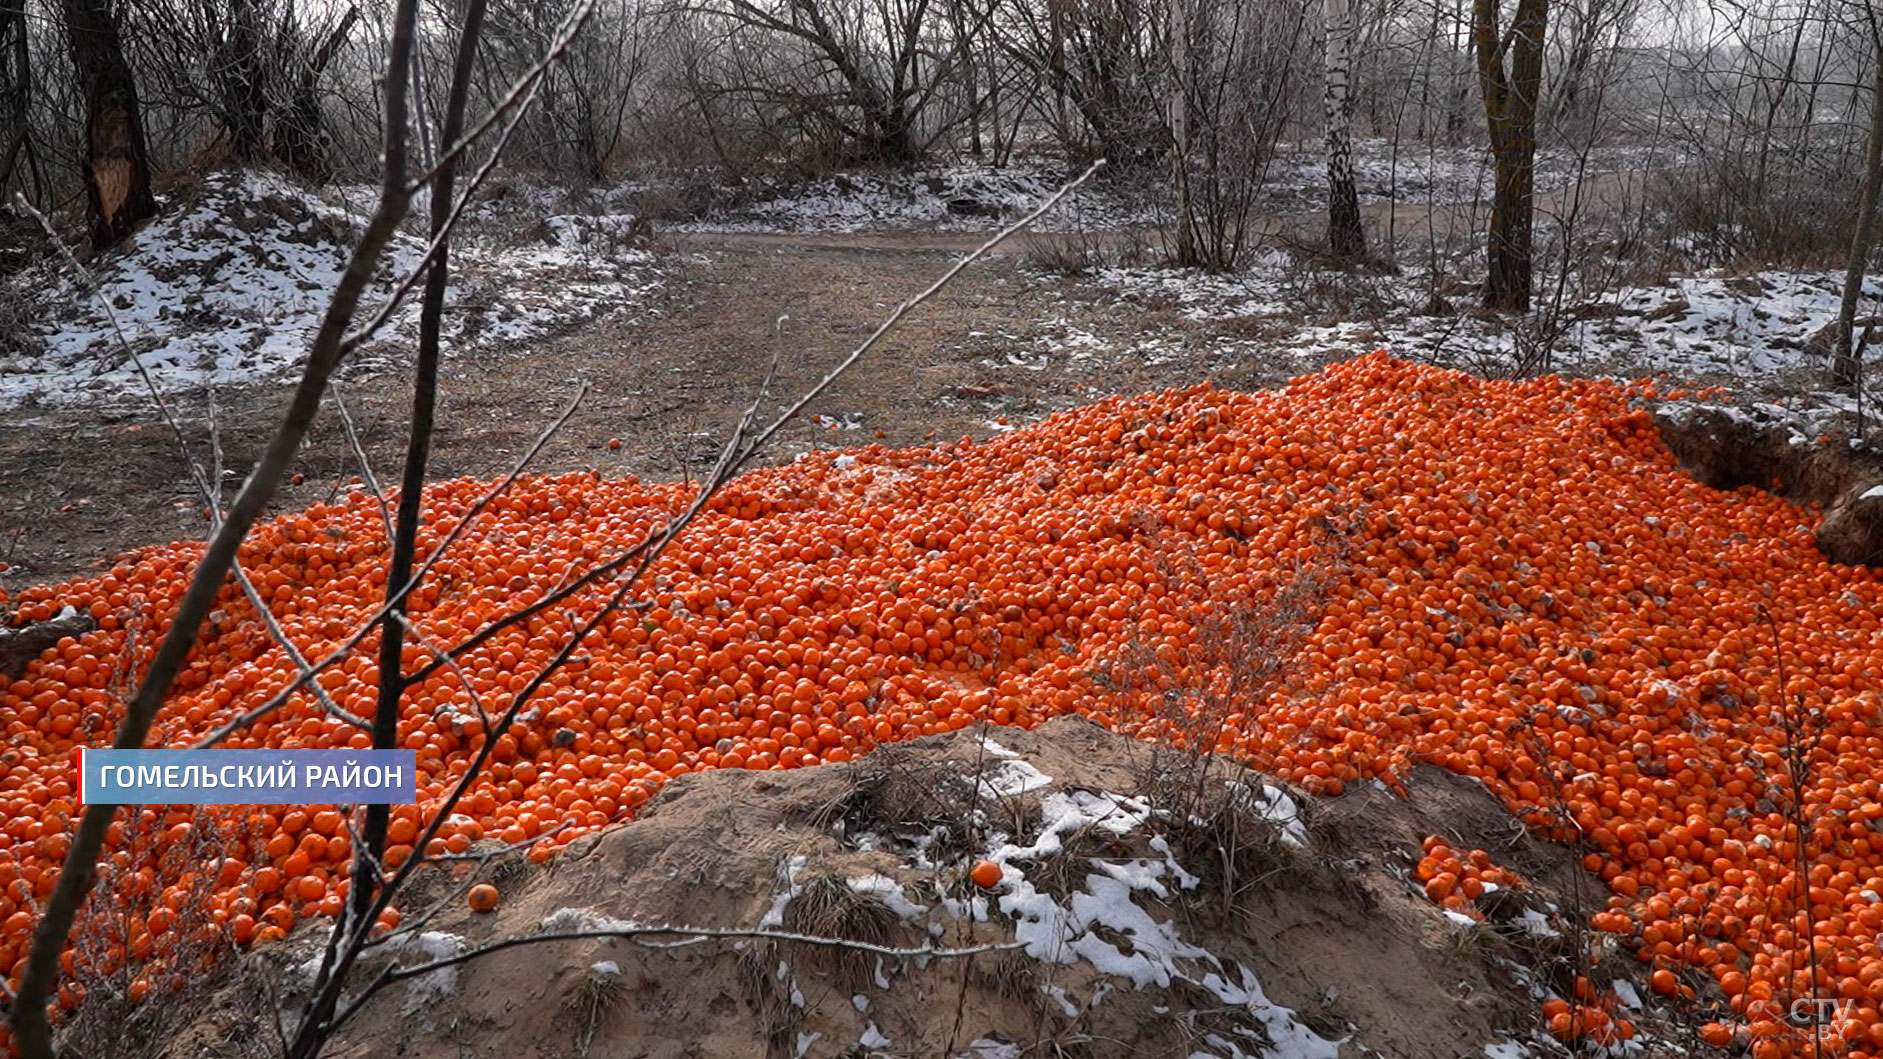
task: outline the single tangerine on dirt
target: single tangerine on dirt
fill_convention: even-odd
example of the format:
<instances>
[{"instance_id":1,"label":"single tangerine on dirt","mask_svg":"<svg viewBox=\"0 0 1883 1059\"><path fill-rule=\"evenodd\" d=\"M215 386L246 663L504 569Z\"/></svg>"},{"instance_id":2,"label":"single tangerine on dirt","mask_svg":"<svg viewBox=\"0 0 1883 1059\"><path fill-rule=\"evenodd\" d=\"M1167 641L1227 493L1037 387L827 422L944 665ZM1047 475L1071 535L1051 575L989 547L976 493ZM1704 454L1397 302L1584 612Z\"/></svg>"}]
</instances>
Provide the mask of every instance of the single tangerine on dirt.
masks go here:
<instances>
[{"instance_id":1,"label":"single tangerine on dirt","mask_svg":"<svg viewBox=\"0 0 1883 1059\"><path fill-rule=\"evenodd\" d=\"M974 884L984 889L991 889L999 885L1003 877L1003 871L1000 865L993 861L984 859L976 862L970 872L970 877Z\"/></svg>"},{"instance_id":2,"label":"single tangerine on dirt","mask_svg":"<svg viewBox=\"0 0 1883 1059\"><path fill-rule=\"evenodd\" d=\"M495 886L487 883L481 883L471 887L466 896L467 905L474 912L485 913L493 911L498 905L500 898L499 892Z\"/></svg>"}]
</instances>

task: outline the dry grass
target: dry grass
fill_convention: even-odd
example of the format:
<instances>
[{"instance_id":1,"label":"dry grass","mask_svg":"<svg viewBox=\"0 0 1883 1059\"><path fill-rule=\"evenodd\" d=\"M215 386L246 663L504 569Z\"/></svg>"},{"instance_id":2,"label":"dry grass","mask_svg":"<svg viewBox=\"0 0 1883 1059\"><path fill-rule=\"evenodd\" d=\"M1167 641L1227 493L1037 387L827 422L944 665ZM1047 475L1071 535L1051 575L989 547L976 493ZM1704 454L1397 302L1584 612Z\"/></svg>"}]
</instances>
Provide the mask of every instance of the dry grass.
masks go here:
<instances>
[{"instance_id":1,"label":"dry grass","mask_svg":"<svg viewBox=\"0 0 1883 1059\"><path fill-rule=\"evenodd\" d=\"M221 932L188 929L209 922L215 879L202 865L219 863L246 828L234 818L218 818L198 809L190 814L190 837L160 854L149 852L167 828L163 814L147 810L127 816L122 853L100 864L100 880L75 929L71 982L84 993L84 1002L58 1033L62 1052L92 1059L137 1059L162 1054L211 1007L211 999L229 983L236 960L233 947ZM128 868L149 858L157 861L160 879L176 880L182 896L172 929L152 937L141 957L134 939L144 935L143 916L152 908L155 895L141 876ZM248 839L258 845L261 836L250 832Z\"/></svg>"},{"instance_id":2,"label":"dry grass","mask_svg":"<svg viewBox=\"0 0 1883 1059\"><path fill-rule=\"evenodd\" d=\"M627 997L626 985L619 970L597 965L589 968L564 994L563 1009L576 1023L577 1056L587 1057L597 1030Z\"/></svg>"},{"instance_id":3,"label":"dry grass","mask_svg":"<svg viewBox=\"0 0 1883 1059\"><path fill-rule=\"evenodd\" d=\"M974 810L996 808L978 803L975 778L957 766L921 762L904 749L892 745L878 748L855 771L854 780L842 798L823 807L814 821L815 826L832 830L849 839L866 833L906 851L921 847L935 862L947 862L983 848L987 838L986 820Z\"/></svg>"},{"instance_id":4,"label":"dry grass","mask_svg":"<svg viewBox=\"0 0 1883 1059\"><path fill-rule=\"evenodd\" d=\"M481 879L496 885L502 889L520 884L542 873L545 868L529 860L526 850L519 849L505 852L492 857L482 868L479 874Z\"/></svg>"},{"instance_id":5,"label":"dry grass","mask_svg":"<svg viewBox=\"0 0 1883 1059\"><path fill-rule=\"evenodd\" d=\"M820 938L829 938L880 946L894 943L900 931L901 919L877 894L854 890L840 875L822 873L803 878L798 892L784 908L782 927L785 931ZM856 989L869 981L876 956L866 952L838 947L787 944L804 965L832 976L847 988Z\"/></svg>"},{"instance_id":6,"label":"dry grass","mask_svg":"<svg viewBox=\"0 0 1883 1059\"><path fill-rule=\"evenodd\" d=\"M737 975L746 1001L752 1008L769 1055L792 1055L801 1022L801 1010L793 1001L790 988L779 976L779 946L776 942L760 941L740 953L737 963Z\"/></svg>"}]
</instances>

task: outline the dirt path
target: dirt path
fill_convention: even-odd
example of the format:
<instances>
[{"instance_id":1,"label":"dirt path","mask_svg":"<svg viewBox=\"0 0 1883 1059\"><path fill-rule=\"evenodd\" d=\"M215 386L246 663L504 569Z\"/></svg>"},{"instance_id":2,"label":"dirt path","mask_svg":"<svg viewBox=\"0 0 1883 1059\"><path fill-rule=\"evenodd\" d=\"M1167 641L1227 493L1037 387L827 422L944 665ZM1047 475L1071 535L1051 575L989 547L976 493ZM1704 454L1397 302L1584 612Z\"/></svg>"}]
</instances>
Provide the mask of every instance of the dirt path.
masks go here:
<instances>
[{"instance_id":1,"label":"dirt path","mask_svg":"<svg viewBox=\"0 0 1883 1059\"><path fill-rule=\"evenodd\" d=\"M954 260L951 236L924 240L869 236L809 238L697 236L672 240L667 256L674 276L649 314L618 314L528 349L478 351L447 362L433 477L503 473L587 381L591 393L535 465L545 471L579 469L671 479L702 469L778 357L778 395L800 393L858 344L900 302L924 287ZM991 436L1003 415L1021 421L1117 392L1135 392L1210 378L1225 386L1258 386L1300 371L1299 363L1226 363L1220 355L1183 353L1208 336L1158 310L1068 298L1068 283L1032 277L1011 254L980 263L924 307L810 410L849 426L798 425L783 433L775 457L787 459L808 448ZM0 587L12 588L95 572L124 550L205 533L204 505L193 493L177 444L155 414L86 408L0 422ZM402 424L409 388L403 376L351 378L340 387L379 479L395 481L404 443ZM223 390L214 415L230 493L253 461L287 394L276 385ZM329 497L359 470L334 414L323 414L294 469L305 481L284 484L276 508L300 507ZM1174 328L1178 350L1165 358L1082 359L1065 342L1069 330L1123 343L1157 326ZM176 399L197 459L211 461L211 417L203 395Z\"/></svg>"},{"instance_id":2,"label":"dirt path","mask_svg":"<svg viewBox=\"0 0 1883 1059\"><path fill-rule=\"evenodd\" d=\"M501 475L586 382L591 393L534 466L544 471L579 469L671 479L703 469L777 357L779 398L804 391L868 335L888 313L988 236L973 232L892 232L847 234L671 233L660 239L672 279L650 310L606 317L525 349L481 349L448 360L432 477ZM1118 303L1077 282L1043 277L1023 267L1030 243L1023 237L1009 241L927 304L809 410L843 425L828 429L807 421L783 434L773 458L789 459L808 448L990 436L1003 427L1105 396L1210 381L1237 389L1270 384L1316 366L1274 349L1244 324L1185 322L1169 306ZM54 581L101 569L126 549L204 534L207 521L173 437L153 412L78 408L0 420L0 588ZM287 394L281 383L221 391L213 417L203 394L175 399L193 451L208 465L214 421L231 494L254 459ZM409 388L402 375L349 378L341 387L377 477L396 481ZM332 412L321 417L276 505L284 510L327 499L360 469ZM1374 204L1365 217L1373 238L1475 237L1479 207ZM1318 239L1324 214L1302 213L1267 219L1254 240L1275 246ZM1622 200L1628 178L1600 173L1584 183L1599 204ZM1568 190L1538 197L1544 215L1567 209ZM1099 241L1155 243L1155 233L1114 233Z\"/></svg>"}]
</instances>

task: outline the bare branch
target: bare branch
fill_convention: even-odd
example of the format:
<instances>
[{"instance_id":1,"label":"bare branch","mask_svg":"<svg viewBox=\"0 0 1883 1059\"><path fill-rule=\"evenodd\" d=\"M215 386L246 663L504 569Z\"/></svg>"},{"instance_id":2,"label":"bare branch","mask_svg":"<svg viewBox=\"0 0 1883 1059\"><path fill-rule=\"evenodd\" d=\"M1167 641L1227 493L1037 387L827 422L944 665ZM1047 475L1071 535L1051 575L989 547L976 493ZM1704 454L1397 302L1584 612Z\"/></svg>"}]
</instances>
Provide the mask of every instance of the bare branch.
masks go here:
<instances>
[{"instance_id":1,"label":"bare branch","mask_svg":"<svg viewBox=\"0 0 1883 1059\"><path fill-rule=\"evenodd\" d=\"M1061 188L1032 211L997 233L976 249L964 257L921 293L903 303L861 344L823 378L795 402L768 427L754 438L746 449L733 460L731 466L735 469L746 462L788 422L871 349L912 310L925 302L949 283L965 268L1014 235L1027 228L1095 174L1106 163L1103 158L1091 164L1082 174Z\"/></svg>"},{"instance_id":2,"label":"bare branch","mask_svg":"<svg viewBox=\"0 0 1883 1059\"><path fill-rule=\"evenodd\" d=\"M939 947L930 945L899 947L835 938L759 929L671 926L626 926L618 928L547 933L498 941L412 967L388 969L367 986L354 1005L385 986L450 967L457 966L494 953L523 946L562 941L587 940L623 940L655 947L668 948L714 940L759 940L813 946L901 959L957 959L1026 948L1026 942L1014 941L963 947ZM676 943L664 943L653 940L667 936L681 939Z\"/></svg>"},{"instance_id":3,"label":"bare branch","mask_svg":"<svg viewBox=\"0 0 1883 1059\"><path fill-rule=\"evenodd\" d=\"M330 394L346 440L360 470L363 482L374 498L380 513L388 541L393 540L394 532L391 512L387 503L386 494L379 484L342 395L340 385L336 383L330 387Z\"/></svg>"},{"instance_id":4,"label":"bare branch","mask_svg":"<svg viewBox=\"0 0 1883 1059\"><path fill-rule=\"evenodd\" d=\"M272 638L285 652L306 681L311 694L329 716L360 730L366 730L370 727L365 720L346 711L336 703L314 677L315 672L297 646L289 639L268 605L262 598L238 560L231 566L232 574Z\"/></svg>"}]
</instances>

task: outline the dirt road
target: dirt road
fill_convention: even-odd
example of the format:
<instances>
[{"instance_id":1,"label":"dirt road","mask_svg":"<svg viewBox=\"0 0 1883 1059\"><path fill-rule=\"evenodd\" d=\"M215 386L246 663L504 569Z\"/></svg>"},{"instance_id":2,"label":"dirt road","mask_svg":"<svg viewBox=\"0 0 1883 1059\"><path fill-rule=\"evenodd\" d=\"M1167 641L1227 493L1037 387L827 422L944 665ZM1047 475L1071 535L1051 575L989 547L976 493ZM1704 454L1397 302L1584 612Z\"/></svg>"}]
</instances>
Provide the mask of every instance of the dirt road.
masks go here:
<instances>
[{"instance_id":1,"label":"dirt road","mask_svg":"<svg viewBox=\"0 0 1883 1059\"><path fill-rule=\"evenodd\" d=\"M544 471L578 469L666 478L686 475L707 465L776 357L780 368L770 409L814 383L889 314L987 236L973 231L839 234L672 233L659 237L670 279L663 296L645 311L612 314L526 348L486 348L456 353L446 364L433 478L503 474L586 382L590 393L535 466ZM1183 321L1171 306L1117 302L1093 287L1026 267L1029 239L1009 241L925 305L809 410L837 425L804 422L784 434L774 458L789 458L808 448L979 436L1102 396L1210 381L1241 389L1270 384L1314 366L1293 357L1253 353L1247 324ZM61 579L102 568L123 550L205 533L205 505L192 489L178 442L153 412L75 408L0 416L0 588ZM189 447L206 467L219 446L228 489L238 487L286 398L278 383L220 391L213 416L202 394L176 398ZM409 383L401 375L348 378L341 386L375 475L384 482L397 480ZM297 507L329 497L361 468L331 410L317 424L294 470L302 483L284 483L277 508ZM1373 204L1365 216L1375 240L1475 239L1481 207ZM1283 246L1316 240L1325 215L1306 213L1265 219L1252 242ZM1609 205L1625 200L1632 184L1616 174L1598 174L1583 184L1591 201ZM1540 215L1565 212L1572 196L1561 190L1539 196ZM1156 243L1155 232L1099 235L1100 244Z\"/></svg>"},{"instance_id":2,"label":"dirt road","mask_svg":"<svg viewBox=\"0 0 1883 1059\"><path fill-rule=\"evenodd\" d=\"M857 345L898 304L932 282L957 256L953 237L860 236L806 238L691 236L670 240L671 281L648 313L616 314L525 349L487 349L453 356L445 372L433 477L500 475L587 382L590 393L535 466L545 471L594 468L606 473L675 478L702 469L777 357L776 396L800 393ZM1292 373L1299 365L1226 364L1206 353L1164 362L1081 359L1061 348L1070 330L1124 342L1150 328L1178 326L1180 342L1208 338L1162 311L1066 297L1066 282L1034 277L1011 252L977 265L917 312L811 409L841 426L806 422L781 434L780 459L809 448L991 435L1003 415L1021 421L1102 396L1212 379L1225 386L1257 386ZM207 522L175 439L154 413L79 408L14 415L0 421L0 562L0 588L57 580L100 569L125 549L204 534ZM378 479L397 480L409 383L400 375L349 378L340 387ZM255 457L285 398L285 386L225 389L216 396L216 437L231 494ZM360 468L331 409L321 418L294 468L303 483L284 483L277 508L299 507L328 497ZM205 466L212 464L211 418L204 395L176 399L190 448Z\"/></svg>"}]
</instances>

